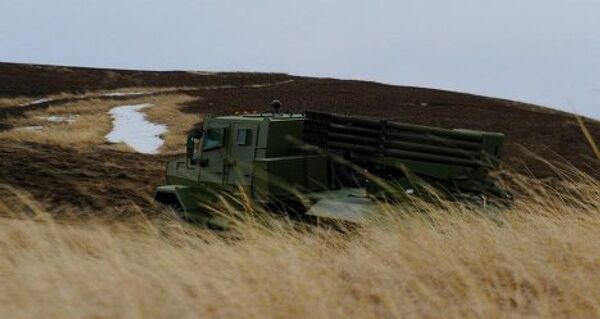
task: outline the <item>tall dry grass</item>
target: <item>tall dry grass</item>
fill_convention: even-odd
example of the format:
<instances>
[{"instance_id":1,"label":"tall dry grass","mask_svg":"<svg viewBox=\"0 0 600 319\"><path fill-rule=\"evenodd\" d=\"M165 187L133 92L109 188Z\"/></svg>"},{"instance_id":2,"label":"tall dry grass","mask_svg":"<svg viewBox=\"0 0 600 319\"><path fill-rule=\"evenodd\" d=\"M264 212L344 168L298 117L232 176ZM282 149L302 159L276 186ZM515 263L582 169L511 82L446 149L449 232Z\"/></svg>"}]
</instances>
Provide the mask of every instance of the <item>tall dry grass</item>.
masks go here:
<instances>
[{"instance_id":1,"label":"tall dry grass","mask_svg":"<svg viewBox=\"0 0 600 319\"><path fill-rule=\"evenodd\" d=\"M600 160L600 150L594 139L592 135L588 129L584 121L581 117L576 115L576 121L577 121L584 136L590 147L598 160Z\"/></svg>"},{"instance_id":2,"label":"tall dry grass","mask_svg":"<svg viewBox=\"0 0 600 319\"><path fill-rule=\"evenodd\" d=\"M4 186L5 194L0 201L0 210L6 218L0 219L0 318L303 318L404 318L423 317L448 318L529 317L594 318L600 315L600 183L595 179L569 173L562 182L512 180L513 184L531 191L523 191L510 209L500 210L450 202L428 203L418 202L390 207L379 218L364 226L348 232L316 227L298 227L282 218L261 222L251 219L241 223L228 233L216 233L164 218L150 219L142 217L121 221L90 219L56 220L46 214L27 196Z\"/></svg>"}]
</instances>

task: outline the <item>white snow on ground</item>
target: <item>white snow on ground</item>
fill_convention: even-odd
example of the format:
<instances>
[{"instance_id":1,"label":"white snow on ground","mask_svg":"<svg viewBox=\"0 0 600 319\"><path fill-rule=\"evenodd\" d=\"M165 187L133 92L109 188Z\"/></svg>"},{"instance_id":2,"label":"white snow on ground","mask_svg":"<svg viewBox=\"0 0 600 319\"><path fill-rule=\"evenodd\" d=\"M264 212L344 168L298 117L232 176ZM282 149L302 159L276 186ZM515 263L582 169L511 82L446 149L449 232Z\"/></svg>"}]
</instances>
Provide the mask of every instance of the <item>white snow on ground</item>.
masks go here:
<instances>
[{"instance_id":1,"label":"white snow on ground","mask_svg":"<svg viewBox=\"0 0 600 319\"><path fill-rule=\"evenodd\" d=\"M107 140L114 143L125 143L130 146L139 153L154 154L158 153L158 149L162 146L163 142L159 135L167 132L167 128L165 125L152 123L146 120L145 115L139 111L154 105L145 103L147 104L127 105L119 106L111 109L109 112L113 117L113 130L105 136Z\"/></svg>"},{"instance_id":2,"label":"white snow on ground","mask_svg":"<svg viewBox=\"0 0 600 319\"><path fill-rule=\"evenodd\" d=\"M75 123L79 115L69 115L67 116L37 116L36 118L50 122L55 123L66 123L71 124ZM44 126L38 125L34 126L30 126L18 127L14 129L20 130L35 131L39 131L43 130Z\"/></svg>"},{"instance_id":3,"label":"white snow on ground","mask_svg":"<svg viewBox=\"0 0 600 319\"><path fill-rule=\"evenodd\" d=\"M51 98L43 98L41 99L40 99L25 103L18 105L21 106L29 106L53 101L53 99Z\"/></svg>"},{"instance_id":4,"label":"white snow on ground","mask_svg":"<svg viewBox=\"0 0 600 319\"><path fill-rule=\"evenodd\" d=\"M21 130L34 131L39 131L43 129L43 126L24 126L26 127L21 127L15 129Z\"/></svg>"},{"instance_id":5,"label":"white snow on ground","mask_svg":"<svg viewBox=\"0 0 600 319\"><path fill-rule=\"evenodd\" d=\"M288 80L286 80L272 83L256 84L245 85L244 87L247 88L262 88L280 85L286 84L294 82L293 78Z\"/></svg>"},{"instance_id":6,"label":"white snow on ground","mask_svg":"<svg viewBox=\"0 0 600 319\"><path fill-rule=\"evenodd\" d=\"M109 97L116 97L129 96L133 96L146 94L153 93L151 92L110 92L112 93L108 93L102 94L102 96Z\"/></svg>"},{"instance_id":7,"label":"white snow on ground","mask_svg":"<svg viewBox=\"0 0 600 319\"><path fill-rule=\"evenodd\" d=\"M72 124L76 121L79 116L77 115L71 115L67 116L40 116L37 118L46 120L50 122L59 123L68 122L66 123Z\"/></svg>"},{"instance_id":8,"label":"white snow on ground","mask_svg":"<svg viewBox=\"0 0 600 319\"><path fill-rule=\"evenodd\" d=\"M217 86L207 86L197 87L200 89L209 90L226 89L233 89L238 88L238 86L232 85L221 85Z\"/></svg>"}]
</instances>

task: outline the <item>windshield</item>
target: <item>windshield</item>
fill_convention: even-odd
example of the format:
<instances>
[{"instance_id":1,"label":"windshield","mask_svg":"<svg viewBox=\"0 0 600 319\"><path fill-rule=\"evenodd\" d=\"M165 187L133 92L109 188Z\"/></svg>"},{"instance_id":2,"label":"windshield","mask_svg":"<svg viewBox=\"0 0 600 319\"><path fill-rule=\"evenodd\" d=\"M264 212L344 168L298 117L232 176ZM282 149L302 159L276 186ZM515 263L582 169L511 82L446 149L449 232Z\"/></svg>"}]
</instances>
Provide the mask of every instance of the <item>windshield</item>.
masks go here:
<instances>
[{"instance_id":1,"label":"windshield","mask_svg":"<svg viewBox=\"0 0 600 319\"><path fill-rule=\"evenodd\" d=\"M223 135L224 129L222 128L209 128L206 132L204 136L204 138L202 150L206 152L207 151L218 149L222 146L223 142Z\"/></svg>"}]
</instances>

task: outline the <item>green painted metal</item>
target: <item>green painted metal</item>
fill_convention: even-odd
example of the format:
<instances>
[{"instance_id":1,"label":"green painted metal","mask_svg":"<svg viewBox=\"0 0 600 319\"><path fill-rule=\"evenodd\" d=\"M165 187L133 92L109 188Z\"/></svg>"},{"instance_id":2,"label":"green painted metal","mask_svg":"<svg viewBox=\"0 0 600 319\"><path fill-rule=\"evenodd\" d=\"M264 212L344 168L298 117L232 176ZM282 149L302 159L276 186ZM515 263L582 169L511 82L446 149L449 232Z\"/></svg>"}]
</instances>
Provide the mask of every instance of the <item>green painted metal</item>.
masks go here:
<instances>
[{"instance_id":1,"label":"green painted metal","mask_svg":"<svg viewBox=\"0 0 600 319\"><path fill-rule=\"evenodd\" d=\"M387 196L393 193L405 194L418 190L420 183L431 184L448 193L491 193L501 196L506 196L489 177L489 171L498 167L504 135L499 133L464 130L453 130L335 114L307 112L303 114L270 113L206 118L202 128L191 133L186 143L186 156L167 163L166 174L167 185L158 187L155 194L156 200L175 206L187 214L202 214L206 205L218 205L223 198L237 198L259 205L290 200L300 200L304 203L318 202L324 198L322 194L341 194L345 188L362 187L368 191L364 198L375 196ZM313 215L327 207L333 207L330 196L327 203L322 203L309 211ZM342 207L357 207L359 200L346 200Z\"/></svg>"}]
</instances>

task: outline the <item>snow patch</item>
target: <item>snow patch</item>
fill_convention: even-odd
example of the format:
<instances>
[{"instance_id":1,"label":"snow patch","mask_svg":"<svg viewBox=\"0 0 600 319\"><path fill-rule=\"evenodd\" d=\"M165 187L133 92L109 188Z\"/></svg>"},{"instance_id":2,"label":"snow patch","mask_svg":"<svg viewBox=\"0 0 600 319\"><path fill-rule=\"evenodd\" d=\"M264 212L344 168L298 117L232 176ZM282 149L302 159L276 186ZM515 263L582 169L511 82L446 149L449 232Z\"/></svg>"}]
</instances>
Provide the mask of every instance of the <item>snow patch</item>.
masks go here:
<instances>
[{"instance_id":1,"label":"snow patch","mask_svg":"<svg viewBox=\"0 0 600 319\"><path fill-rule=\"evenodd\" d=\"M27 126L23 127L15 128L18 130L36 131L41 131L43 128L43 126Z\"/></svg>"},{"instance_id":2,"label":"snow patch","mask_svg":"<svg viewBox=\"0 0 600 319\"><path fill-rule=\"evenodd\" d=\"M25 103L18 105L21 106L30 106L44 103L53 101L55 99L49 98L44 98L40 99Z\"/></svg>"},{"instance_id":3,"label":"snow patch","mask_svg":"<svg viewBox=\"0 0 600 319\"><path fill-rule=\"evenodd\" d=\"M102 96L109 97L115 97L132 96L141 95L150 93L152 92L110 92L112 93L108 93L102 94Z\"/></svg>"},{"instance_id":4,"label":"snow patch","mask_svg":"<svg viewBox=\"0 0 600 319\"><path fill-rule=\"evenodd\" d=\"M248 88L262 88L269 87L286 84L294 82L293 78L289 80L286 80L282 81L269 83L255 84L246 85L243 87Z\"/></svg>"},{"instance_id":5,"label":"snow patch","mask_svg":"<svg viewBox=\"0 0 600 319\"><path fill-rule=\"evenodd\" d=\"M166 125L152 123L146 120L145 115L139 111L154 105L145 103L147 104L127 105L119 106L111 109L109 112L113 118L113 129L110 133L106 135L106 139L113 143L124 143L130 146L139 153L152 154L158 153L158 149L162 146L163 142L160 136L168 131Z\"/></svg>"},{"instance_id":6,"label":"snow patch","mask_svg":"<svg viewBox=\"0 0 600 319\"><path fill-rule=\"evenodd\" d=\"M237 86L233 85L216 85L212 86L204 86L200 88L208 90L227 89L233 89L238 88Z\"/></svg>"},{"instance_id":7,"label":"snow patch","mask_svg":"<svg viewBox=\"0 0 600 319\"><path fill-rule=\"evenodd\" d=\"M77 115L71 115L67 116L39 116L36 118L46 120L50 122L57 123L62 123L66 122L67 123L72 124L76 121L79 116Z\"/></svg>"}]
</instances>

